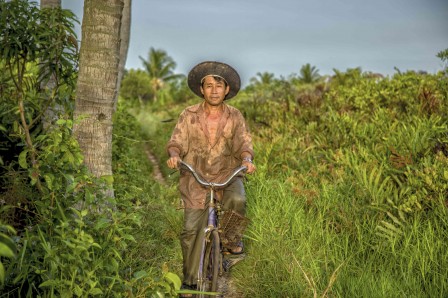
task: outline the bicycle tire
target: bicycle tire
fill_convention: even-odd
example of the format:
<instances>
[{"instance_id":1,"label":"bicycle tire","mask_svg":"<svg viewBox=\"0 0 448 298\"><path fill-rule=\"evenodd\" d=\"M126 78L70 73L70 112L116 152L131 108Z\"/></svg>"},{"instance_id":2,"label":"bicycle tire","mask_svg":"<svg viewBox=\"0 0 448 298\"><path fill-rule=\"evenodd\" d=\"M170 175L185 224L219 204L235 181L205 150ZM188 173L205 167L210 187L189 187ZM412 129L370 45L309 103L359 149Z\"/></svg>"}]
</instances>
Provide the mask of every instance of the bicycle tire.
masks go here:
<instances>
[{"instance_id":1,"label":"bicycle tire","mask_svg":"<svg viewBox=\"0 0 448 298\"><path fill-rule=\"evenodd\" d=\"M217 230L213 230L209 236L209 241L207 242L204 254L204 261L202 270L201 274L202 274L201 278L202 282L200 284L199 290L203 292L216 292L218 287L218 282L219 270L221 263L221 258L220 241L219 234Z\"/></svg>"}]
</instances>

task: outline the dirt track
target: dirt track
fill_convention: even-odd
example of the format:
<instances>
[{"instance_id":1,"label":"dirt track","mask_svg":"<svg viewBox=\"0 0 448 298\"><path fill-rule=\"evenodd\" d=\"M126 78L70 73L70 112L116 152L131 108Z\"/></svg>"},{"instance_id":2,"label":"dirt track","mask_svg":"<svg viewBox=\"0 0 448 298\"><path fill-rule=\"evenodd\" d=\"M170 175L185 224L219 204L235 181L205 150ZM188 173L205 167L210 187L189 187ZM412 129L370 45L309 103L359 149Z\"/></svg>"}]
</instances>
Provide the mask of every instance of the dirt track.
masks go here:
<instances>
[{"instance_id":1,"label":"dirt track","mask_svg":"<svg viewBox=\"0 0 448 298\"><path fill-rule=\"evenodd\" d=\"M218 292L224 293L223 294L216 297L229 298L239 298L243 297L243 295L237 291L236 287L234 286L233 281L229 272L226 272L219 278L218 283Z\"/></svg>"}]
</instances>

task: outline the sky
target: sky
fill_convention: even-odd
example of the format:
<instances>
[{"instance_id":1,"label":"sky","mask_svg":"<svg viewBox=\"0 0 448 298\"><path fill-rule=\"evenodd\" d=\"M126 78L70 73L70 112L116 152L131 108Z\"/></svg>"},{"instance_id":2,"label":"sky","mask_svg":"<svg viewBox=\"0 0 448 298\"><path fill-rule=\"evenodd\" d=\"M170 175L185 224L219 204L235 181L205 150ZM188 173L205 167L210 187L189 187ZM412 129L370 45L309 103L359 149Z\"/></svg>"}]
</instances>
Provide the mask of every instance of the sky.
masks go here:
<instances>
[{"instance_id":1,"label":"sky","mask_svg":"<svg viewBox=\"0 0 448 298\"><path fill-rule=\"evenodd\" d=\"M350 68L361 67L362 71L369 71L392 76L396 71L419 70L435 73L443 68L443 62L436 57L437 53L448 48L448 0L241 0L218 1L214 0L132 0L132 13L131 36L126 65L127 69L143 69L141 58L147 59L150 47L163 50L178 64L174 72L186 74L197 63L207 60L221 61L232 65L239 73L244 84L259 73L267 72L272 73L278 78L298 74L302 66L308 63L316 67L321 75L333 75L335 70L344 71ZM83 0L62 0L62 7L73 11L82 22ZM79 27L78 39L82 38Z\"/></svg>"}]
</instances>

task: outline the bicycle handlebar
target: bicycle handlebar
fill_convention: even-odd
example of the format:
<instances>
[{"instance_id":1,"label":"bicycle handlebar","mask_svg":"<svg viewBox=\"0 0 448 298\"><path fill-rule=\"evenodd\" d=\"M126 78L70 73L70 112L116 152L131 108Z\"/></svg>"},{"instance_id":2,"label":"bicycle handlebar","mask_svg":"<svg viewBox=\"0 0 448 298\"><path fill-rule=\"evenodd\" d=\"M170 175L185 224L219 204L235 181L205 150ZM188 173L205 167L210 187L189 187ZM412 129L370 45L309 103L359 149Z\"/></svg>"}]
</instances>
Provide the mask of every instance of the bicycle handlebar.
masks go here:
<instances>
[{"instance_id":1,"label":"bicycle handlebar","mask_svg":"<svg viewBox=\"0 0 448 298\"><path fill-rule=\"evenodd\" d=\"M209 182L202 179L193 168L192 166L182 161L178 162L183 166L187 168L193 175L199 184L203 185L202 186L214 188L215 187L223 187L227 186L232 179L239 173L247 170L247 166L241 166L235 169L234 171L228 178L225 182L221 183L219 183Z\"/></svg>"}]
</instances>

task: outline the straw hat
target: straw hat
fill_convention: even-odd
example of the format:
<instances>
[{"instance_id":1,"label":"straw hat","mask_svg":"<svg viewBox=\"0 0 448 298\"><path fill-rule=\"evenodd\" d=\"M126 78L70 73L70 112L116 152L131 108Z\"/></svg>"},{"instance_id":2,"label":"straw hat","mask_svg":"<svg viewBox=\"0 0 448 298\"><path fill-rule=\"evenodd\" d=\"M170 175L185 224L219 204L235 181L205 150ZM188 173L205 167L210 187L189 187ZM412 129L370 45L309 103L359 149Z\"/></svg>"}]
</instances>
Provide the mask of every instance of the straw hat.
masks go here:
<instances>
[{"instance_id":1,"label":"straw hat","mask_svg":"<svg viewBox=\"0 0 448 298\"><path fill-rule=\"evenodd\" d=\"M210 75L215 75L221 77L226 81L230 88L230 90L225 99L226 100L231 98L235 96L238 92L240 88L241 83L240 78L236 70L229 65L221 62L211 61L205 61L197 65L189 72L188 77L188 85L191 90L197 95L203 99L203 96L200 89L202 82L203 78Z\"/></svg>"}]
</instances>

